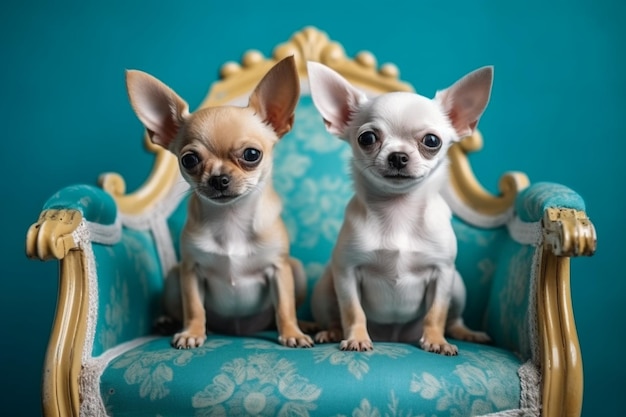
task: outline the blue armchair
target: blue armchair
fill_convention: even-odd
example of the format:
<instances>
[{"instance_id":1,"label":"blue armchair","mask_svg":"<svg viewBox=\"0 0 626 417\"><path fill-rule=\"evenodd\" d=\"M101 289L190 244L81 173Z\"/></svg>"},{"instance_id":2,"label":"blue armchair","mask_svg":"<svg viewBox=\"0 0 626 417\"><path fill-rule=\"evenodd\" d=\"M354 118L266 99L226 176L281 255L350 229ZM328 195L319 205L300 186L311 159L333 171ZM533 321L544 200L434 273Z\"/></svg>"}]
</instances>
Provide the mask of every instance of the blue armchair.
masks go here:
<instances>
[{"instance_id":1,"label":"blue armchair","mask_svg":"<svg viewBox=\"0 0 626 417\"><path fill-rule=\"evenodd\" d=\"M161 312L160 297L165 274L178 260L180 232L186 216L186 183L181 179L175 157L145 140L147 149L155 154L154 168L146 182L135 192L126 193L123 177L112 173L102 175L99 185L75 185L60 190L45 203L39 220L28 229L26 249L29 258L60 260L58 305L44 366L42 399L45 416L215 416L238 415L289 416L429 416L512 415L579 416L582 402L582 365L570 298L569 257L593 254L596 244L595 230L586 215L583 199L567 187L551 183L531 184L522 173L508 173L500 179L500 195L491 195L478 184L469 165L468 154L481 148L482 138L478 132L450 149L450 181L444 193L454 213L453 222L459 244L457 264L469 291L464 320L470 327L487 331L493 339L491 346L457 342L460 352L456 357L439 356L407 344L377 343L371 352L343 352L336 344L318 345L310 349L285 348L276 342L276 332L268 331L242 338L211 333L202 348L181 351L170 347L170 337L157 335L152 326ZM202 106L246 103L247 95L270 67L285 56L295 55L303 84L294 129L277 144L274 184L284 200L284 218L291 236L293 255L304 262L310 291L328 259L342 220L344 208L352 192L347 163L348 146L327 133L307 91L306 60L327 64L370 94L398 90L413 91L410 85L399 80L397 70L391 63L377 68L376 59L366 51L349 60L340 45L310 26L275 48L272 59L250 50L240 63L226 63ZM311 318L307 302L297 311L302 319Z\"/></svg>"}]
</instances>

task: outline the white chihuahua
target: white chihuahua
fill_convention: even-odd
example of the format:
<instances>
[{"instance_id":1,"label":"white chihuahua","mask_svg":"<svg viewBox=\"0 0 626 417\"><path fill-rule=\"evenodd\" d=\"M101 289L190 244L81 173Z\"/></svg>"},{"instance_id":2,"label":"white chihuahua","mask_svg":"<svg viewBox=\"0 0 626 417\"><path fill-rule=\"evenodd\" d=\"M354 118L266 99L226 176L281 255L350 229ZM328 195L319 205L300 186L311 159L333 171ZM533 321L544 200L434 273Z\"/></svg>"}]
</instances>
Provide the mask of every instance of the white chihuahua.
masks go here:
<instances>
[{"instance_id":1,"label":"white chihuahua","mask_svg":"<svg viewBox=\"0 0 626 417\"><path fill-rule=\"evenodd\" d=\"M369 99L335 71L319 63L308 62L308 73L313 102L323 118L328 131L349 143L353 154L351 164L355 193L345 211L345 218L328 266L314 289L312 304L314 318L324 330L315 335L317 342L341 341L341 350L367 351L373 348L372 340L418 343L425 350L446 355L456 355L459 349L445 340L446 334L456 339L478 342L490 341L486 333L469 330L462 321L466 292L463 281L455 266L457 248L455 235L451 225L451 211L439 193L447 177L447 151L450 145L473 132L489 100L493 75L493 67L484 67L467 75L431 99L414 93L400 92L388 93Z\"/></svg>"},{"instance_id":2,"label":"white chihuahua","mask_svg":"<svg viewBox=\"0 0 626 417\"><path fill-rule=\"evenodd\" d=\"M282 204L271 182L273 148L280 138L291 129L300 86L294 58L288 57L276 64L262 79L250 97L248 107L223 106L204 108L189 114L187 103L172 90L154 77L139 71L127 71L127 87L132 107L147 129L152 141L174 153L178 158L182 175L190 185L193 192L189 200L188 215L181 237L181 263L167 278L164 291L165 312L183 324L183 330L173 336L172 345L178 348L200 347L206 339L206 330L236 334L249 334L277 325L280 343L293 347L310 347L314 341L299 328L296 317L296 291L302 297L307 288L302 264L289 256L289 239L281 214Z\"/></svg>"}]
</instances>

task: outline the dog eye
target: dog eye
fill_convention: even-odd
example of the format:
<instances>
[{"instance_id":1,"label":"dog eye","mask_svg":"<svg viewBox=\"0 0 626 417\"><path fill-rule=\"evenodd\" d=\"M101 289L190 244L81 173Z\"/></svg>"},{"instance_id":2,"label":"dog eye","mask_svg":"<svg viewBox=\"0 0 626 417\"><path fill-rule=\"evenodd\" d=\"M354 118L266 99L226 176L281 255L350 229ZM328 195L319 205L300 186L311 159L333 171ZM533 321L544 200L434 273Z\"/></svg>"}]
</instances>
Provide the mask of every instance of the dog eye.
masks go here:
<instances>
[{"instance_id":1,"label":"dog eye","mask_svg":"<svg viewBox=\"0 0 626 417\"><path fill-rule=\"evenodd\" d=\"M441 139L435 135L431 134L427 134L422 138L422 142L426 147L431 148L437 148L441 146Z\"/></svg>"},{"instance_id":2,"label":"dog eye","mask_svg":"<svg viewBox=\"0 0 626 417\"><path fill-rule=\"evenodd\" d=\"M243 157L244 161L249 162L256 162L260 159L262 154L261 151L253 148L246 148L243 152Z\"/></svg>"},{"instance_id":3,"label":"dog eye","mask_svg":"<svg viewBox=\"0 0 626 417\"><path fill-rule=\"evenodd\" d=\"M368 147L374 145L378 139L375 133L371 131L366 131L361 134L358 138L358 142L361 147Z\"/></svg>"},{"instance_id":4,"label":"dog eye","mask_svg":"<svg viewBox=\"0 0 626 417\"><path fill-rule=\"evenodd\" d=\"M200 162L200 160L197 154L193 152L191 152L184 154L181 158L181 162L182 166L186 169L192 169L197 166Z\"/></svg>"}]
</instances>

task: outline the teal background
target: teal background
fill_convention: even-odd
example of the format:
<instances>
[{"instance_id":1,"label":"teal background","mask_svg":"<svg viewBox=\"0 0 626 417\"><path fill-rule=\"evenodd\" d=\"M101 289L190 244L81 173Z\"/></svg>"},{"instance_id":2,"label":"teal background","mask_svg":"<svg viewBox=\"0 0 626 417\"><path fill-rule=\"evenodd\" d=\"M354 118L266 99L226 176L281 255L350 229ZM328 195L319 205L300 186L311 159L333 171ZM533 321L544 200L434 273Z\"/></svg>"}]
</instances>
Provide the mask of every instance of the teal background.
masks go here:
<instances>
[{"instance_id":1,"label":"teal background","mask_svg":"<svg viewBox=\"0 0 626 417\"><path fill-rule=\"evenodd\" d=\"M488 189L496 192L499 175L506 170L524 171L533 182L546 180L564 183L582 195L600 238L596 256L572 260L572 291L585 371L584 417L619 415L626 357L620 353L625 341L624 332L626 282L617 251L625 231L623 185L625 148L621 136L626 130L625 2L601 0L503 2L499 1L391 2L344 2L320 0L314 2L186 1L37 1L4 3L0 8L0 136L0 172L4 180L1 212L4 236L0 244L4 270L0 284L0 315L5 333L0 342L0 373L5 382L0 397L4 416L40 416L40 383L43 358L55 308L57 263L30 261L24 255L26 229L35 221L45 200L61 187L78 182L94 183L101 172L116 171L125 176L130 191L141 185L153 160L142 149L142 128L128 104L124 83L124 70L131 67L148 71L170 85L195 108L218 76L218 68L228 60L238 61L245 50L256 49L271 56L272 48L306 26L314 25L343 45L349 57L366 48L382 62L394 62L400 69L401 77L429 97L472 69L489 64L496 65L493 98L479 126L485 137L485 149L472 157L477 175Z\"/></svg>"}]
</instances>

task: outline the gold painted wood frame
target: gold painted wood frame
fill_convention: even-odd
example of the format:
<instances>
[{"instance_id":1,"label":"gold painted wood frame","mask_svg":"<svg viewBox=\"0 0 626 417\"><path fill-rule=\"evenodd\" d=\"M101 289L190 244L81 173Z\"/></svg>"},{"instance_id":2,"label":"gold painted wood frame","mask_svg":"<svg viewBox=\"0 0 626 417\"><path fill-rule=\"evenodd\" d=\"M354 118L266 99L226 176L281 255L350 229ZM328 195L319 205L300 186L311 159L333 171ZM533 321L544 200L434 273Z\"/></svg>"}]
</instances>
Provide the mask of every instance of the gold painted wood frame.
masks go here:
<instances>
[{"instance_id":1,"label":"gold painted wood frame","mask_svg":"<svg viewBox=\"0 0 626 417\"><path fill-rule=\"evenodd\" d=\"M40 216L39 220L29 228L26 241L26 252L28 257L42 260L59 259L59 284L56 311L44 361L42 384L42 405L44 417L78 416L80 405L79 378L82 367L82 358L87 332L89 297L89 279L84 251L78 248L72 234L82 223L82 214L76 210L45 210Z\"/></svg>"},{"instance_id":2,"label":"gold painted wood frame","mask_svg":"<svg viewBox=\"0 0 626 417\"><path fill-rule=\"evenodd\" d=\"M581 357L571 304L569 260L571 256L592 255L596 246L595 230L583 211L548 209L542 222L544 239L542 244L536 297L540 343L540 361L542 377L542 414L546 416L579 416L581 411L583 382ZM46 210L28 231L26 242L27 257L43 260L56 259L60 261L57 308L44 365L42 398L44 415L57 417L78 416L80 405L79 381L87 331L86 326L89 300L89 283L83 251L72 236L82 222L81 212L74 210ZM201 107L221 105L248 94L274 64L288 55L294 55L300 75L306 78L306 60L321 62L336 70L354 84L374 92L413 91L412 85L399 80L399 70L392 64L378 65L374 56L368 52L360 52L353 58L347 57L341 45L330 40L326 34L312 27L308 27L293 35L289 41L276 47L271 58L265 58L260 52L252 50L244 54L241 63L229 62L222 66L219 80L213 84ZM507 173L500 179L498 196L487 192L474 177L467 155L482 148L482 137L478 132L450 148L451 183L460 200L479 214L495 216L510 210L519 192L529 185L528 177L520 173ZM144 137L146 149L155 154L154 166L144 184L135 191L127 194L125 182L119 174L104 173L99 180L101 187L113 196L121 213L136 214L148 210L161 200L174 184L179 175L176 157L154 144Z\"/></svg>"},{"instance_id":3,"label":"gold painted wood frame","mask_svg":"<svg viewBox=\"0 0 626 417\"><path fill-rule=\"evenodd\" d=\"M583 386L583 373L581 353L575 324L571 298L570 279L570 258L574 256L590 256L596 251L597 241L595 228L584 212L570 209L550 208L545 211L542 222L543 236L542 253L538 271L537 296L537 307L541 370L542 374L542 415L547 416L579 417L582 410Z\"/></svg>"}]
</instances>

